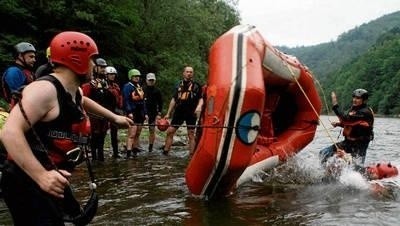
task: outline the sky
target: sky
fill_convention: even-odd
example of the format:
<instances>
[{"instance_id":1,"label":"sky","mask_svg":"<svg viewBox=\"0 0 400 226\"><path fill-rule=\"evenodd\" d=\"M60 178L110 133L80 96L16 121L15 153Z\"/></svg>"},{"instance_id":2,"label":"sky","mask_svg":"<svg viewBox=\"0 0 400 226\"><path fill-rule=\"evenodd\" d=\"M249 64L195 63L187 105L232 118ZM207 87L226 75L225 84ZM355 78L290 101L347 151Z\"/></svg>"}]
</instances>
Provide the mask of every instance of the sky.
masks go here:
<instances>
[{"instance_id":1,"label":"sky","mask_svg":"<svg viewBox=\"0 0 400 226\"><path fill-rule=\"evenodd\" d=\"M239 0L238 9L242 19L240 23L255 25L266 40L275 46L281 46L285 45L290 47L301 46L309 46L336 40L339 35L356 27L390 13L400 11L400 0Z\"/></svg>"}]
</instances>

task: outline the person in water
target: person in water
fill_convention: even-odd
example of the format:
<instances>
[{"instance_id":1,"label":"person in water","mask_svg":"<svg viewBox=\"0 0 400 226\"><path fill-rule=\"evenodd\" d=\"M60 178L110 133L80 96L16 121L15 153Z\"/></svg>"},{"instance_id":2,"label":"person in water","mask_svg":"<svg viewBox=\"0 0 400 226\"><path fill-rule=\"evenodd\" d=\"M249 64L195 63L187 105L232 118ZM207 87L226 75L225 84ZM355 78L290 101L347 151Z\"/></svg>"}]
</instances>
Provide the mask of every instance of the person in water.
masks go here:
<instances>
[{"instance_id":1,"label":"person in water","mask_svg":"<svg viewBox=\"0 0 400 226\"><path fill-rule=\"evenodd\" d=\"M374 115L372 109L368 107L367 102L369 95L367 90L363 89L355 89L352 94L352 106L346 113L340 110L335 92L332 92L331 97L332 98L333 110L336 115L339 119L339 122L331 122L332 126L336 127L339 126L343 128L343 132L344 140L321 150L320 153L321 163L325 163L329 157L333 156L338 149L343 150L347 153L350 153L353 158L355 164L361 167L364 165L367 149L371 140L373 139L373 133Z\"/></svg>"},{"instance_id":2,"label":"person in water","mask_svg":"<svg viewBox=\"0 0 400 226\"><path fill-rule=\"evenodd\" d=\"M167 134L165 144L162 148L163 148L163 154L168 155L170 151L173 141L173 137L179 127L185 122L187 127L187 132L189 140L189 152L191 156L194 152L195 146L195 130L196 122L201 112L203 104L203 100L202 87L198 82L194 81L194 72L193 67L189 66L185 66L182 74L183 78L178 84L175 88L174 94L169 104L168 110L164 118L168 119L172 116L171 124L167 130Z\"/></svg>"},{"instance_id":3,"label":"person in water","mask_svg":"<svg viewBox=\"0 0 400 226\"><path fill-rule=\"evenodd\" d=\"M124 127L128 127L133 124L132 120L126 117L117 115L83 95L80 85L90 79L91 74L94 63L92 59L98 52L96 43L88 35L78 32L68 31L57 34L51 41L51 61L54 66L54 71L49 75L44 76L26 86L23 90L22 97L12 110L0 133L0 139L8 153L7 163L2 172L1 188L4 196L4 200L11 214L14 225L64 225L60 208L66 194L66 190L69 186L69 180L71 173L69 166L68 152L77 148L86 141L86 146L88 139L83 139L82 134L86 134L90 129L87 122L86 111L103 117L114 123Z\"/></svg>"}]
</instances>

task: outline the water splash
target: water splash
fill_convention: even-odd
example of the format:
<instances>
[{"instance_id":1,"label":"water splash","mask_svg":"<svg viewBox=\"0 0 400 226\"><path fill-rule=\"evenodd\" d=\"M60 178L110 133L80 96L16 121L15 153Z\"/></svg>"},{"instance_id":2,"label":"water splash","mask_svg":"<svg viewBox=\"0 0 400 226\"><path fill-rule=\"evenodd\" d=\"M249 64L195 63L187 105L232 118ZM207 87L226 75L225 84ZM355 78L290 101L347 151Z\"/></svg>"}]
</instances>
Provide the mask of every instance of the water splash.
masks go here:
<instances>
[{"instance_id":1,"label":"water splash","mask_svg":"<svg viewBox=\"0 0 400 226\"><path fill-rule=\"evenodd\" d=\"M356 171L355 171L349 167L347 167L343 169L339 177L339 178L338 182L346 186L347 187L353 188L361 190L369 190L370 188L370 183L368 183L367 179L360 173Z\"/></svg>"}]
</instances>

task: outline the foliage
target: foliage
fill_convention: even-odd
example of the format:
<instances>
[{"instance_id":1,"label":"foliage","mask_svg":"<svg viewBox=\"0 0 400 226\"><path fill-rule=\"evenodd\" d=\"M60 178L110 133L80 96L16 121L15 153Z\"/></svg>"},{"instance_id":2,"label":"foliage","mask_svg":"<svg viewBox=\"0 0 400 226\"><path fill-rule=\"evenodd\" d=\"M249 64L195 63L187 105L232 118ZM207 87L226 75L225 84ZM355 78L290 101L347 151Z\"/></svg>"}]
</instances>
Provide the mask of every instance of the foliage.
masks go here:
<instances>
[{"instance_id":1,"label":"foliage","mask_svg":"<svg viewBox=\"0 0 400 226\"><path fill-rule=\"evenodd\" d=\"M357 88L365 88L370 92L371 96L369 100L369 104L376 113L384 115L400 115L400 97L397 92L400 86L400 43L400 12L396 12L382 17L344 33L335 41L314 46L290 48L284 47L278 47L282 50L296 56L312 70L322 85L321 96L326 96L328 101L327 105L330 105L330 91L336 91L341 107L348 108L351 103L351 92ZM325 109L324 112L331 112Z\"/></svg>"},{"instance_id":2,"label":"foliage","mask_svg":"<svg viewBox=\"0 0 400 226\"><path fill-rule=\"evenodd\" d=\"M398 93L400 85L400 28L395 28L378 38L377 43L370 48L367 52L355 60L347 64L337 72L330 75L325 87L327 91L335 90L341 94L339 100L345 106L349 106L350 93L357 88L365 88L370 92L371 96L369 102L375 112L386 115L398 115L400 112L400 97Z\"/></svg>"},{"instance_id":3,"label":"foliage","mask_svg":"<svg viewBox=\"0 0 400 226\"><path fill-rule=\"evenodd\" d=\"M11 60L12 46L21 41L28 41L35 45L38 52L38 66L45 61L45 51L51 39L56 33L66 30L74 30L86 33L92 37L98 45L102 57L106 59L109 64L117 68L121 85L127 81L127 71L132 68L138 68L144 75L153 71L158 77L157 83L164 92L166 101L171 97L172 88L181 77L181 73L185 64L192 65L195 69L199 82L203 83L206 75L208 50L214 40L223 33L239 23L239 15L236 8L236 3L232 1L210 0L105 0L101 1L89 0L30 0L2 0L0 6L0 20L4 22L0 28L0 69L4 70Z\"/></svg>"},{"instance_id":4,"label":"foliage","mask_svg":"<svg viewBox=\"0 0 400 226\"><path fill-rule=\"evenodd\" d=\"M340 35L337 41L333 41L313 46L307 46L309 47L302 46L294 48L282 47L278 47L283 51L293 55L298 58L312 70L316 77L324 83L328 75L339 70L342 66L367 52L370 47L375 44L375 43L380 36L394 28L400 26L400 12L396 12L384 16L370 22L366 23Z\"/></svg>"}]
</instances>

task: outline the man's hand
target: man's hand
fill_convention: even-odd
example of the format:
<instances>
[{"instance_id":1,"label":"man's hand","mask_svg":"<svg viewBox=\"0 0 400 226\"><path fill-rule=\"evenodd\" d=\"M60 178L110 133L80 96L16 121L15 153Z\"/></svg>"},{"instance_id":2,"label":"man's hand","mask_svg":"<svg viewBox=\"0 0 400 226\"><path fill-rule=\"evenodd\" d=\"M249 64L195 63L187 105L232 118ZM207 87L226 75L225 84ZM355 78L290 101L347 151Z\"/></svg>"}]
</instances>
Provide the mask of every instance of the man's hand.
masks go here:
<instances>
[{"instance_id":1,"label":"man's hand","mask_svg":"<svg viewBox=\"0 0 400 226\"><path fill-rule=\"evenodd\" d=\"M131 118L119 115L115 115L115 117L113 123L117 124L119 127L123 128L127 128L134 125L134 123L132 119Z\"/></svg>"},{"instance_id":2,"label":"man's hand","mask_svg":"<svg viewBox=\"0 0 400 226\"><path fill-rule=\"evenodd\" d=\"M199 119L201 114L201 109L202 111L201 107L197 107L195 110L194 114L195 114L197 119Z\"/></svg>"},{"instance_id":3,"label":"man's hand","mask_svg":"<svg viewBox=\"0 0 400 226\"><path fill-rule=\"evenodd\" d=\"M67 178L71 176L72 175L68 172L64 170L58 170L60 171L53 170L49 170L51 171L46 171L39 177L39 181L37 181L41 189L46 192L54 196L59 198L63 198L64 196L64 191L65 187L69 185L69 182Z\"/></svg>"}]
</instances>

